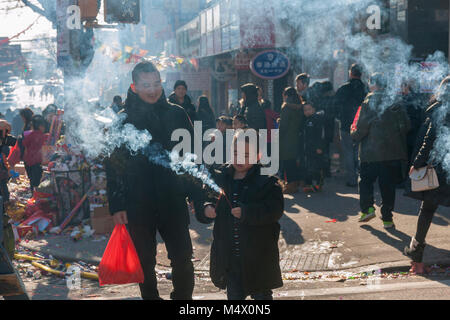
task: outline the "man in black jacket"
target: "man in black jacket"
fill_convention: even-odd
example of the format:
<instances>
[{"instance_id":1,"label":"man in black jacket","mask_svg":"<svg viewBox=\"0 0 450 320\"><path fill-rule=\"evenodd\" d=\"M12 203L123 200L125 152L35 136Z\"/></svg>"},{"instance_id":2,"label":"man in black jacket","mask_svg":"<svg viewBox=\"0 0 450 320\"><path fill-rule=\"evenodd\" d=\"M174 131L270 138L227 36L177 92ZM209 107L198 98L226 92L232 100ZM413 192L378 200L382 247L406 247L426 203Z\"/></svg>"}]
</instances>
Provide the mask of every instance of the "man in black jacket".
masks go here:
<instances>
[{"instance_id":1,"label":"man in black jacket","mask_svg":"<svg viewBox=\"0 0 450 320\"><path fill-rule=\"evenodd\" d=\"M381 211L384 228L389 229L395 227L392 214L395 204L395 185L402 181L402 162L407 161L407 134L410 129L410 122L404 106L400 104L394 104L390 106L390 102L386 93L387 81L384 75L375 72L370 79L371 92L363 102L359 118L352 130L351 135L355 142L359 143L359 158L361 162L360 179L359 186L361 214L359 222L367 222L375 217L374 196L374 182L378 180L382 201Z\"/></svg>"},{"instance_id":2,"label":"man in black jacket","mask_svg":"<svg viewBox=\"0 0 450 320\"><path fill-rule=\"evenodd\" d=\"M356 187L358 178L357 171L357 152L358 154L357 146L353 141L350 135L350 127L355 117L357 110L364 100L368 92L366 85L361 81L362 71L361 66L354 64L350 67L349 76L350 80L339 88L335 96L335 102L336 108L341 125L340 129L341 133L341 144L344 157L346 173L346 185L350 187Z\"/></svg>"},{"instance_id":3,"label":"man in black jacket","mask_svg":"<svg viewBox=\"0 0 450 320\"><path fill-rule=\"evenodd\" d=\"M170 103L176 104L182 107L186 111L189 116L190 120L193 122L197 120L197 116L195 107L192 103L191 98L187 94L188 87L184 80L177 80L174 86L174 92L170 95L168 99Z\"/></svg>"},{"instance_id":4,"label":"man in black jacket","mask_svg":"<svg viewBox=\"0 0 450 320\"><path fill-rule=\"evenodd\" d=\"M257 86L252 83L249 83L242 86L241 88L243 100L243 104L240 115L244 115L248 122L248 127L254 129L258 131L261 129L266 129L266 119L264 111L260 104L258 100L258 93Z\"/></svg>"},{"instance_id":5,"label":"man in black jacket","mask_svg":"<svg viewBox=\"0 0 450 320\"><path fill-rule=\"evenodd\" d=\"M181 107L167 102L161 83L160 74L151 62L142 62L137 65L132 73L133 81L126 100L124 110L127 116L125 122L133 125L139 130L148 130L152 136L149 155L139 154L131 155L124 146L116 149L106 163L107 175L107 186L109 205L115 224L127 224L144 272L145 280L140 286L142 298L147 300L160 299L157 287L157 282L154 268L156 264L156 230L159 232L165 243L172 268L172 278L174 289L171 295L171 299L191 299L194 285L194 271L191 259L193 251L189 231L189 216L186 203L187 189L183 184L183 180L172 171L151 161L152 156L161 157L165 150L172 150L177 142L171 141L171 133L178 128L187 129L193 137L193 129L187 114Z\"/></svg>"}]
</instances>

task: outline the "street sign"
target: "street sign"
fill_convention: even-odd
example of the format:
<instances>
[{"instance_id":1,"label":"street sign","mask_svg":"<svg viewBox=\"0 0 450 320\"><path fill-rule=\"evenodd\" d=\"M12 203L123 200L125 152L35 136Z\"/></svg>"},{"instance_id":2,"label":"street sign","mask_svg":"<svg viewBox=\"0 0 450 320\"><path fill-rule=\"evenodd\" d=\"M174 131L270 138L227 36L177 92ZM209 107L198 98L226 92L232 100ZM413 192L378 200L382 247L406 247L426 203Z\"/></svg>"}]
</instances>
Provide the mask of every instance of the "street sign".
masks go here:
<instances>
[{"instance_id":1,"label":"street sign","mask_svg":"<svg viewBox=\"0 0 450 320\"><path fill-rule=\"evenodd\" d=\"M274 80L282 77L286 75L290 68L290 62L288 57L284 54L276 50L269 50L258 53L251 61L250 64L250 68L253 73L257 76L263 79L270 80Z\"/></svg>"}]
</instances>

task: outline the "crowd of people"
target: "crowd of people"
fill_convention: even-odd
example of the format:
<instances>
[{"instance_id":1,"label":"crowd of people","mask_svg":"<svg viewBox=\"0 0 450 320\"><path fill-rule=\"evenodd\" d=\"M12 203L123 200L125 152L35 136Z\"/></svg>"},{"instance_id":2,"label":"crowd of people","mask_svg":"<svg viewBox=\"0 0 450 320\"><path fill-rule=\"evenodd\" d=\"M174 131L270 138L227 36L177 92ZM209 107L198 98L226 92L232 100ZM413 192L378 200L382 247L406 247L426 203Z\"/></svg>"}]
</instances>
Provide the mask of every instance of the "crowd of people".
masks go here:
<instances>
[{"instance_id":1,"label":"crowd of people","mask_svg":"<svg viewBox=\"0 0 450 320\"><path fill-rule=\"evenodd\" d=\"M345 167L345 186L359 189L361 214L358 221L365 223L376 217L374 202L374 183L378 180L382 200L381 213L384 229L394 228L393 214L397 187L404 187L408 196L421 200L416 234L403 252L412 259L414 272L424 272L423 257L425 241L433 216L439 205L450 206L450 184L443 164L433 157L436 140L440 126L450 126L450 117L447 109L450 98L450 76L443 80L436 96L428 103L424 101L411 81L405 81L397 98L391 105L384 105L387 83L385 76L380 73L370 74L368 84L363 83L363 69L355 63L349 70L349 80L335 92L330 81L311 83L310 76L303 72L295 78L295 87L286 87L282 94L283 102L278 112L257 85L250 83L241 86L242 98L237 105L230 109L231 115L216 117L207 97L200 96L196 108L188 94L188 85L183 79L176 82L172 93L166 98L158 70L151 62L141 62L133 69L132 80L125 102L117 95L110 107L116 113L127 113L126 121L140 130L147 129L152 136L151 145L171 151L176 143L170 137L174 130L184 128L193 134L193 121L202 121L202 132L216 128L226 140L226 129L241 129L233 137L233 145L246 129L279 129L279 156L281 167L276 177L261 175L261 165L249 162L250 151L261 148L245 136L245 163L238 165L236 152L226 164L211 168L212 178L222 191L218 194L205 191L205 187L156 164L141 154L132 154L124 147L117 148L105 162L109 208L115 224L126 224L134 243L144 272L145 282L139 285L143 299L160 299L155 276L157 231L162 235L171 261L173 286L172 299L192 299L194 284L194 269L191 259L193 251L189 231L189 207L193 210L197 219L204 224L214 223L210 261L212 282L219 288L227 289L228 299L244 299L249 295L256 299L272 299L272 290L282 286L278 246L280 231L279 221L284 211L283 193L320 192L324 186L325 178L331 176L331 145L338 140ZM25 165L32 189L38 185L42 174L42 149L52 116L57 114L57 106L49 105L41 115L35 115L29 107L19 111L22 126L17 133L14 118L12 130L7 122L1 122L3 143L1 152L0 189L5 200L12 154L6 148L14 146ZM413 192L407 175L431 165L436 169L440 187L420 192ZM267 150L271 154L273 140L268 135Z\"/></svg>"},{"instance_id":2,"label":"crowd of people","mask_svg":"<svg viewBox=\"0 0 450 320\"><path fill-rule=\"evenodd\" d=\"M21 161L25 162L24 163L27 175L30 180L30 188L32 192L40 183L42 177L43 147L48 137L51 127L53 117L57 116L58 109L56 105L50 104L39 115L37 110L31 106L13 111L9 108L4 116L0 114L0 121L2 126L1 133L2 137L1 152L2 156L0 170L1 195L5 203L9 200L9 194L7 184L15 165Z\"/></svg>"},{"instance_id":3,"label":"crowd of people","mask_svg":"<svg viewBox=\"0 0 450 320\"><path fill-rule=\"evenodd\" d=\"M172 94L166 100L159 73L151 63L145 62L137 65L133 72L133 79L124 108L130 122L140 128L146 128L166 150L171 150L170 132L175 128L184 128L192 132L192 122L202 120L203 132L214 127L226 137L226 129L237 129L232 144L236 143L239 135L247 129L279 129L279 147L281 167L277 177L261 176L261 165L247 162L249 150L260 148L244 135L246 145L245 164L236 164L236 154L223 166L213 166L212 177L222 191L218 196L204 196L195 185L187 184L174 174L122 150L114 153L107 163L108 195L112 215L116 224L127 224L144 268L145 282L140 286L143 299L159 299L155 275L156 229L160 232L165 242L172 263L174 292L170 295L174 299L191 299L194 284L191 257L192 249L188 226L188 206L202 223L214 223L211 257L211 279L218 288L227 289L228 299L242 299L250 295L255 299L272 299L272 289L282 286L277 243L280 230L279 222L284 208L282 193L296 193L302 186L304 192L318 192L322 190L325 176L330 176L330 151L332 142L340 141L341 157L345 163L347 188L359 187L361 214L358 220L363 223L375 218L374 195L374 183L378 180L382 197L381 216L385 229L394 228L393 215L396 190L399 186L405 187L409 196L422 200L416 234L403 252L412 259L412 268L416 273L424 270L422 259L426 236L434 213L439 205L449 206L450 192L446 174L441 164L433 162L431 155L436 134L436 111L450 99L450 76L443 80L438 94L427 109L412 82L404 81L401 92L391 105L383 105L387 82L383 74L377 73L370 75L368 85L363 82L363 70L358 64L352 65L349 71L349 80L335 92L329 81L310 84L310 76L304 72L296 77L296 87L288 87L283 92L283 102L279 114L255 84L249 83L241 86L242 98L238 104L230 107L230 115L216 118L207 98L202 95L196 109L187 93L188 86L184 80L177 81ZM412 192L407 173L434 164L441 184L438 188L430 191ZM150 117L140 117L141 113L151 113ZM270 154L272 141L268 140L268 150ZM175 237L180 241L174 246ZM448 117L444 125L450 125ZM167 122L169 110L172 114ZM137 161L139 165L129 165Z\"/></svg>"}]
</instances>

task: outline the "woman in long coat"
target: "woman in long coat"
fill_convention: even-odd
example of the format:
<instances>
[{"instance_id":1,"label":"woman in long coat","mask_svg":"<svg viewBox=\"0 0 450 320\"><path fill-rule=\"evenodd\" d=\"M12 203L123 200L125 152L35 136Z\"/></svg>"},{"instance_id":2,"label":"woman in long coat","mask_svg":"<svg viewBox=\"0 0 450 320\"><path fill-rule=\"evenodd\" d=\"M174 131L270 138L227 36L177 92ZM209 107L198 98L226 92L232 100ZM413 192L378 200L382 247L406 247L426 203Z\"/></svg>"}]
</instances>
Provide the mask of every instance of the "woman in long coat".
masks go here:
<instances>
[{"instance_id":1,"label":"woman in long coat","mask_svg":"<svg viewBox=\"0 0 450 320\"><path fill-rule=\"evenodd\" d=\"M433 166L438 176L439 186L437 189L421 192L409 192L408 196L422 201L418 219L416 235L412 239L409 247L405 248L404 253L412 259L412 266L411 271L419 274L425 272L425 268L422 260L425 247L426 246L425 239L438 206L450 206L450 163L448 163L448 159L450 151L448 146L444 143L450 129L450 75L441 82L436 101L426 110L427 118L417 140L416 151L415 149L410 175L415 170L428 166Z\"/></svg>"},{"instance_id":2,"label":"woman in long coat","mask_svg":"<svg viewBox=\"0 0 450 320\"><path fill-rule=\"evenodd\" d=\"M300 169L297 163L300 154L301 138L300 134L303 118L303 114L302 110L298 110L294 106L301 106L301 101L294 88L290 87L285 89L283 93L283 98L284 102L281 109L279 128L279 154L282 170L282 178L286 183L283 189L283 193L296 193L298 190L298 185L300 178Z\"/></svg>"}]
</instances>

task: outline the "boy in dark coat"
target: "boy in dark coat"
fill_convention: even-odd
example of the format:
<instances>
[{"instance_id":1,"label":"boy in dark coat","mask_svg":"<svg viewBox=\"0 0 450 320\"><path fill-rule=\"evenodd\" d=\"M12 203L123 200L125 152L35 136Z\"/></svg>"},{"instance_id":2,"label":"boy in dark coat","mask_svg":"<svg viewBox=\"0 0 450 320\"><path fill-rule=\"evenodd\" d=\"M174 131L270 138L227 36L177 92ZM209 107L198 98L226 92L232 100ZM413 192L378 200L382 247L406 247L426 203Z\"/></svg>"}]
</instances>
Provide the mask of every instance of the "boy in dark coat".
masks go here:
<instances>
[{"instance_id":1,"label":"boy in dark coat","mask_svg":"<svg viewBox=\"0 0 450 320\"><path fill-rule=\"evenodd\" d=\"M241 133L237 133L233 142L235 146L234 160L232 165L225 166L213 172L213 179L223 191L218 200L200 207L196 206L196 215L198 220L203 223L215 222L213 233L214 238L211 249L210 273L211 279L215 286L222 289L227 289L228 300L243 300L249 295L256 300L272 300L272 289L279 288L283 285L279 263L278 241L280 232L280 226L278 222L284 212L284 203L281 186L277 182L275 177L261 175L260 165L249 163L250 153L257 151L255 147L247 138L245 142L245 164L237 164L237 142Z\"/></svg>"},{"instance_id":2,"label":"boy in dark coat","mask_svg":"<svg viewBox=\"0 0 450 320\"><path fill-rule=\"evenodd\" d=\"M324 150L326 149L325 120L323 111L317 112L312 102L305 102L303 109L305 117L305 123L303 127L303 157L302 157L304 164L306 175L304 192L316 192L320 191L323 185L323 172L325 156Z\"/></svg>"}]
</instances>

